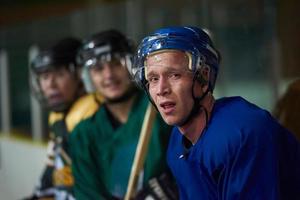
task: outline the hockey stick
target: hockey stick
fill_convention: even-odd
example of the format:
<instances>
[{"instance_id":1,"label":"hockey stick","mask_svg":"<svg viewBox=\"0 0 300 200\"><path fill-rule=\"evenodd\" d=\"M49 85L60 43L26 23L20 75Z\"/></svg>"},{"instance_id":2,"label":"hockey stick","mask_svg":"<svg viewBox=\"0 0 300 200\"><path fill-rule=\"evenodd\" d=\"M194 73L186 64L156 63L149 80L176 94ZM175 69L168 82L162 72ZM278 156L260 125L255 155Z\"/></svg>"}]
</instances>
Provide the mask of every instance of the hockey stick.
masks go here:
<instances>
[{"instance_id":1,"label":"hockey stick","mask_svg":"<svg viewBox=\"0 0 300 200\"><path fill-rule=\"evenodd\" d=\"M153 123L155 118L156 112L155 108L149 103L143 122L143 123L139 139L137 146L133 163L131 170L131 174L130 175L126 193L125 198L125 200L128 200L135 195L136 184L137 182L138 176L142 170L148 148L148 146L151 136Z\"/></svg>"}]
</instances>

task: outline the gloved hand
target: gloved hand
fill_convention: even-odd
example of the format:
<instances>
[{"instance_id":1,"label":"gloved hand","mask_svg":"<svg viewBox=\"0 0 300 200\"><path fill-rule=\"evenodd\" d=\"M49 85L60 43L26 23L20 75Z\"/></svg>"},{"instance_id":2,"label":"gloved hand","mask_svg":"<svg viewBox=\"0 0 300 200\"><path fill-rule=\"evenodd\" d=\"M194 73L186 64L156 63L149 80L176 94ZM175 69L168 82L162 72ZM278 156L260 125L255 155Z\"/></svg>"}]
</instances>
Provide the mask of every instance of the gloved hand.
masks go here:
<instances>
[{"instance_id":1,"label":"gloved hand","mask_svg":"<svg viewBox=\"0 0 300 200\"><path fill-rule=\"evenodd\" d=\"M179 199L178 193L177 186L174 179L170 173L164 173L159 176L160 177L155 177L149 180L149 181L146 187L138 193L134 199L137 200L143 200L147 199L156 200L175 200Z\"/></svg>"},{"instance_id":2,"label":"gloved hand","mask_svg":"<svg viewBox=\"0 0 300 200\"><path fill-rule=\"evenodd\" d=\"M54 200L54 196L45 197L47 196L43 197L38 197L38 196L34 194L35 195L32 195L28 197L26 197L20 200Z\"/></svg>"},{"instance_id":3,"label":"gloved hand","mask_svg":"<svg viewBox=\"0 0 300 200\"><path fill-rule=\"evenodd\" d=\"M31 196L27 197L26 197L20 200L54 200L55 198L54 190L53 188L49 188L42 190L40 188L36 188L36 189Z\"/></svg>"}]
</instances>

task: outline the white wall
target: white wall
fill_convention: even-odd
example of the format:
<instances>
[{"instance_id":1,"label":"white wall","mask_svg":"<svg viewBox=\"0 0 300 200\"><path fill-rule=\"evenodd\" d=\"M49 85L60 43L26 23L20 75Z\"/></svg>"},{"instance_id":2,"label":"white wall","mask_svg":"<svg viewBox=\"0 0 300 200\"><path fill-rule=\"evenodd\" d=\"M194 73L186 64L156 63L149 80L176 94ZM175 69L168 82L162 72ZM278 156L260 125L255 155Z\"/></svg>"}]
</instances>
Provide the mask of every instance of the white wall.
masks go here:
<instances>
[{"instance_id":1,"label":"white wall","mask_svg":"<svg viewBox=\"0 0 300 200\"><path fill-rule=\"evenodd\" d=\"M44 145L31 142L13 139L8 138L4 137L0 137L0 200L17 200L22 198L31 194L43 170L46 156L46 148Z\"/></svg>"}]
</instances>

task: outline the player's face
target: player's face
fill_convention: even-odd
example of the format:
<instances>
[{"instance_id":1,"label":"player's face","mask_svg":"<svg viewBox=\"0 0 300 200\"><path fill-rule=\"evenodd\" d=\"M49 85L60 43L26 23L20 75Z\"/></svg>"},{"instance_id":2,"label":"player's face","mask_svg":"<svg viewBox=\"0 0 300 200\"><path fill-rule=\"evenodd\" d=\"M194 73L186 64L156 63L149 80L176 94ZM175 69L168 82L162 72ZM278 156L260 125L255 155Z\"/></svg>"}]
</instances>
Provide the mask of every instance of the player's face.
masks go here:
<instances>
[{"instance_id":1,"label":"player's face","mask_svg":"<svg viewBox=\"0 0 300 200\"><path fill-rule=\"evenodd\" d=\"M49 107L52 107L56 105L63 104L67 102L71 102L74 98L77 93L77 90L79 86L79 81L70 71L63 67L61 68L44 72L40 74L39 75L39 81L40 87Z\"/></svg>"},{"instance_id":2,"label":"player's face","mask_svg":"<svg viewBox=\"0 0 300 200\"><path fill-rule=\"evenodd\" d=\"M132 85L131 80L130 82L129 74L126 68L121 63L118 59L113 59L113 60L101 64L101 66L95 66L90 69L90 76L94 86L98 92L102 94L104 98L105 98L112 101L121 98L128 90Z\"/></svg>"},{"instance_id":3,"label":"player's face","mask_svg":"<svg viewBox=\"0 0 300 200\"><path fill-rule=\"evenodd\" d=\"M190 112L193 106L192 89L193 75L188 69L189 58L185 53L178 51L165 51L155 54L151 55L147 58L146 65L145 75L149 85L149 92L153 100L159 111L166 123L170 125L174 125L181 124L186 119Z\"/></svg>"}]
</instances>

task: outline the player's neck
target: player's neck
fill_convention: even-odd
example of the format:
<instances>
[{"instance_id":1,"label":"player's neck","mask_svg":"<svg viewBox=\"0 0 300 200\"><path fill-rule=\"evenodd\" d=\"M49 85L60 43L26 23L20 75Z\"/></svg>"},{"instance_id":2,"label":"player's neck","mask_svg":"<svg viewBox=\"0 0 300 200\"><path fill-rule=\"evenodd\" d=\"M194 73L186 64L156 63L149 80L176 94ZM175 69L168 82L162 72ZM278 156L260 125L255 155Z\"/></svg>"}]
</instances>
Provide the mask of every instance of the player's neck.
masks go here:
<instances>
[{"instance_id":1,"label":"player's neck","mask_svg":"<svg viewBox=\"0 0 300 200\"><path fill-rule=\"evenodd\" d=\"M120 102L111 104L106 104L107 109L108 109L115 118L122 123L126 123L128 119L129 114L133 104L134 100L136 96L137 95L133 95L133 96L129 98L125 101Z\"/></svg>"},{"instance_id":2,"label":"player's neck","mask_svg":"<svg viewBox=\"0 0 300 200\"><path fill-rule=\"evenodd\" d=\"M207 117L207 123L206 120L206 116L205 112L202 107L201 109L202 109L196 116L183 126L179 127L180 132L188 139L194 144L196 143L201 136L211 116L211 114L214 104L215 100L211 93L209 93L203 100L201 104L203 105L203 106L207 111L208 116Z\"/></svg>"}]
</instances>

